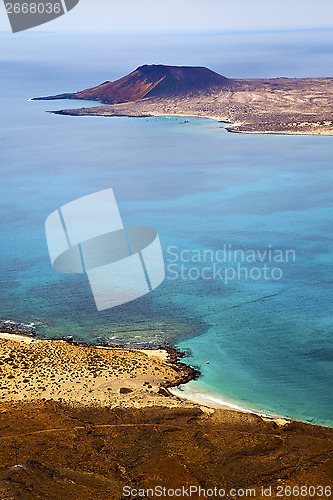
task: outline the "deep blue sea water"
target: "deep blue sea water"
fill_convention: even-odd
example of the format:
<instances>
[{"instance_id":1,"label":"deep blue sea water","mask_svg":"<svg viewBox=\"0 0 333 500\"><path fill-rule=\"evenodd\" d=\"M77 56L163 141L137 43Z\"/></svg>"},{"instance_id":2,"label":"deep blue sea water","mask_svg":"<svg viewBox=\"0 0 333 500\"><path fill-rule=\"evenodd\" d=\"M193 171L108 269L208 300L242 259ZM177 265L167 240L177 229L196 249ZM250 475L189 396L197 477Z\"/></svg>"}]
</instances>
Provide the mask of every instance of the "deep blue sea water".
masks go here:
<instances>
[{"instance_id":1,"label":"deep blue sea water","mask_svg":"<svg viewBox=\"0 0 333 500\"><path fill-rule=\"evenodd\" d=\"M200 367L203 377L188 384L190 390L256 410L332 426L333 349L332 344L332 144L332 137L229 134L219 122L206 119L158 118L142 119L62 116L49 114L45 110L84 106L87 102L67 101L29 101L29 97L79 90L106 80L118 78L144 63L204 65L229 77L290 76L330 76L327 69L332 67L332 31L323 32L156 37L153 44L150 37L91 37L43 34L2 35L1 121L0 128L1 166L1 230L0 317L26 322L37 321L39 335L55 336L72 335L89 340L101 336L119 341L170 341L189 351L188 362ZM109 187L113 188L125 225L150 225L158 230L167 268L167 278L157 291L126 305L97 314L85 276L57 274L50 265L44 232L44 221L53 210L76 198ZM256 262L220 262L223 249L256 252ZM225 267L236 269L239 263L245 270L226 283ZM265 280L262 269L264 264L279 270ZM269 253L280 252L280 262L273 262ZM223 268L213 279L213 265Z\"/></svg>"}]
</instances>

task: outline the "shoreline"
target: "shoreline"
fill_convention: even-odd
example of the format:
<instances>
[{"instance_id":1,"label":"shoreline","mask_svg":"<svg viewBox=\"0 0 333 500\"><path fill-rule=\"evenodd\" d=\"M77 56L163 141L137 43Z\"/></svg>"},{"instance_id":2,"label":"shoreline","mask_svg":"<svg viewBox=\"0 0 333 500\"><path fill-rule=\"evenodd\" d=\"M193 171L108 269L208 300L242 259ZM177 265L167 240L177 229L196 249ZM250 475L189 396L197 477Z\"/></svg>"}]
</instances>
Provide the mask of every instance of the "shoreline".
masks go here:
<instances>
[{"instance_id":1,"label":"shoreline","mask_svg":"<svg viewBox=\"0 0 333 500\"><path fill-rule=\"evenodd\" d=\"M191 392L188 388L184 390L181 386L200 377L200 371L180 361L181 358L186 357L186 353L174 347L163 347L141 348L91 344L76 343L72 340L39 339L30 335L4 332L0 331L0 346L1 340L17 342L28 345L55 346L56 349L62 345L85 350L99 350L103 352L139 355L146 356L149 365L157 362L162 366L175 370L174 380L160 381L157 386L155 380L145 380L142 385L150 387L155 386L155 391L159 396L163 396L164 401L158 400L163 407L166 402L182 407L190 405L198 406L201 410L207 413L212 413L216 410L229 411L257 416L267 422L272 422L279 426L283 426L293 421L315 426L331 428L327 425L307 422L283 416L258 411L205 394L197 392ZM136 394L132 388L130 392L134 392L130 403L127 399L125 403L136 406L137 398L142 399L142 395ZM99 387L112 387L112 382L106 379L100 382ZM142 383L140 377L136 376L137 382ZM102 397L101 401L102 407L105 402ZM99 402L94 399L93 405ZM123 401L116 400L120 405ZM145 403L138 406L145 407ZM72 402L78 404L78 400Z\"/></svg>"},{"instance_id":2,"label":"shoreline","mask_svg":"<svg viewBox=\"0 0 333 500\"><path fill-rule=\"evenodd\" d=\"M244 414L248 414L260 417L264 422L274 422L277 426L282 427L287 424L293 422L297 422L298 420L268 413L264 413L240 406L236 404L221 400L208 395L194 392L188 392L184 393L182 388L181 390L178 386L169 388L169 392L176 396L199 405L202 410L205 407L212 410L233 411ZM298 421L305 424L323 427L319 424L311 424L307 422Z\"/></svg>"},{"instance_id":3,"label":"shoreline","mask_svg":"<svg viewBox=\"0 0 333 500\"><path fill-rule=\"evenodd\" d=\"M53 110L48 110L45 112L56 115L69 116L75 117L82 116L113 118L145 118L172 117L202 119L208 119L216 121L220 123L224 123L228 126L223 127L227 132L237 134L252 134L271 135L304 136L322 136L329 137L333 136L333 129L322 131L320 128L307 131L291 130L262 130L254 128L253 130L242 130L243 122L232 122L224 120L219 116L211 115L189 113L170 113L160 112L136 114L128 112L117 112L108 114L104 112L97 113L92 110L99 108L104 108L107 106L94 106L94 107ZM110 107L115 105L106 105Z\"/></svg>"}]
</instances>

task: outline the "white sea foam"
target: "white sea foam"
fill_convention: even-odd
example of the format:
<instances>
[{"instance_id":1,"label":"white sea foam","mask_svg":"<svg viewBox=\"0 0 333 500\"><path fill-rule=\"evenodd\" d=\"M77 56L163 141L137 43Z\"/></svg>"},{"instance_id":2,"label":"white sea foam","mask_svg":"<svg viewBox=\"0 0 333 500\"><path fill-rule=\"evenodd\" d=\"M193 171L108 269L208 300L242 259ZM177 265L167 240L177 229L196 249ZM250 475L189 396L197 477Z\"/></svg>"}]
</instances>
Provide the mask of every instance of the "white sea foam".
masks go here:
<instances>
[{"instance_id":1,"label":"white sea foam","mask_svg":"<svg viewBox=\"0 0 333 500\"><path fill-rule=\"evenodd\" d=\"M191 393L186 387L178 387L169 389L173 394L184 399L195 402L202 405L211 407L216 408L229 408L233 410L249 413L255 414L264 417L272 418L272 415L265 414L248 408L243 407L234 403L217 398L201 393Z\"/></svg>"},{"instance_id":2,"label":"white sea foam","mask_svg":"<svg viewBox=\"0 0 333 500\"><path fill-rule=\"evenodd\" d=\"M232 403L209 396L199 393L197 393L193 396L197 395L205 400L213 402L222 406L226 406L232 409L248 413L251 413L266 417L270 417L270 415L264 413L260 413L253 410L248 409Z\"/></svg>"}]
</instances>

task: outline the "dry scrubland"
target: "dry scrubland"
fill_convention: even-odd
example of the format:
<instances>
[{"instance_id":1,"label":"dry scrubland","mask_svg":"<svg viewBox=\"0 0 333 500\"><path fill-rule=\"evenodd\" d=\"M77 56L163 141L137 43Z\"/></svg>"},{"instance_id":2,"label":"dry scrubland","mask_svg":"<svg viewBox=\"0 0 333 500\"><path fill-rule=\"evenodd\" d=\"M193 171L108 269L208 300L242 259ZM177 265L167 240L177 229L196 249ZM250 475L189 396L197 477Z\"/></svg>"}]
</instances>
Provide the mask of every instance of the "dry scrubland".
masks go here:
<instances>
[{"instance_id":1,"label":"dry scrubland","mask_svg":"<svg viewBox=\"0 0 333 500\"><path fill-rule=\"evenodd\" d=\"M145 351L76 346L63 341L19 341L0 338L0 401L26 401L38 399L52 400L89 405L130 406L136 407L158 405L174 406L178 401L163 396L161 387L177 384L186 379L188 373L179 366L175 367L163 361L163 351L153 351L147 354Z\"/></svg>"},{"instance_id":2,"label":"dry scrubland","mask_svg":"<svg viewBox=\"0 0 333 500\"><path fill-rule=\"evenodd\" d=\"M333 429L293 422L263 418L257 415L226 410L213 410L168 396L164 389L165 385L184 381L192 374L182 365L165 361L165 351L140 351L75 346L62 341L33 341L4 334L0 340L0 500L117 500L123 498L122 487L151 488L158 485L168 488L196 485L206 489L217 486L226 490L226 498L242 498L228 494L230 488L255 489L255 498L262 498L261 487L273 486L271 498L277 498L277 486L326 485L330 483L333 467ZM194 500L208 496L191 495Z\"/></svg>"}]
</instances>

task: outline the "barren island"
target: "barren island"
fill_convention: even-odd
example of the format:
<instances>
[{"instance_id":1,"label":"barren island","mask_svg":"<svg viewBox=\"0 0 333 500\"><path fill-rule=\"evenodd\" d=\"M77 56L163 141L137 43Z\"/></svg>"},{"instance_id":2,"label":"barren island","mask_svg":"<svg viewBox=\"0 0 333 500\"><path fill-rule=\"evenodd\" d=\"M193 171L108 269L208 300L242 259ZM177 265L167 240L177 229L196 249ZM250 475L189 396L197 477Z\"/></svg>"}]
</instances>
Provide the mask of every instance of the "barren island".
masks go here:
<instances>
[{"instance_id":1,"label":"barren island","mask_svg":"<svg viewBox=\"0 0 333 500\"><path fill-rule=\"evenodd\" d=\"M204 67L182 67L158 65L143 65L128 75L114 82L107 81L95 87L78 92L35 98L51 100L56 99L74 99L99 101L104 105L77 109L69 109L53 111L58 114L78 116L124 116L141 117L163 115L172 115L214 118L228 124L227 131L235 132L302 134L316 134L333 135L332 107L333 103L333 78L288 78L258 79L230 79L220 75Z\"/></svg>"}]
</instances>

